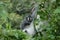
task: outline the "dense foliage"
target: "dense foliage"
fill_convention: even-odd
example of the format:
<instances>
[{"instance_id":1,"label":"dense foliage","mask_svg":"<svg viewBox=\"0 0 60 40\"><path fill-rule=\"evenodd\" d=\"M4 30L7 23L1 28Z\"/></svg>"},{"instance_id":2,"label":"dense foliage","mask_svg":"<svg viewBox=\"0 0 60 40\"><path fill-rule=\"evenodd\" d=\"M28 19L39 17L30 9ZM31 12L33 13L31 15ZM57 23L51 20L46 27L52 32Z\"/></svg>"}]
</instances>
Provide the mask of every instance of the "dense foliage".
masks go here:
<instances>
[{"instance_id":1,"label":"dense foliage","mask_svg":"<svg viewBox=\"0 0 60 40\"><path fill-rule=\"evenodd\" d=\"M39 31L33 36L35 37L30 37L32 36L28 37L30 36L25 33L21 31L19 27L21 22L25 16L24 15L26 14L20 15L17 13L16 14L16 10L20 10L19 11L24 7L27 11L29 7L30 9L32 6L32 2L35 2L31 0L26 1L28 0L0 0L0 40L60 40L60 0L35 0L36 2L37 4L38 2L39 8L39 9L37 13L37 15L41 16L37 19L36 18L34 22L36 29L38 24L39 25L39 22L46 22L42 24L43 25L38 26L39 28L40 29L36 31ZM41 30L42 28L42 32ZM41 32L40 33L40 31L41 31Z\"/></svg>"}]
</instances>

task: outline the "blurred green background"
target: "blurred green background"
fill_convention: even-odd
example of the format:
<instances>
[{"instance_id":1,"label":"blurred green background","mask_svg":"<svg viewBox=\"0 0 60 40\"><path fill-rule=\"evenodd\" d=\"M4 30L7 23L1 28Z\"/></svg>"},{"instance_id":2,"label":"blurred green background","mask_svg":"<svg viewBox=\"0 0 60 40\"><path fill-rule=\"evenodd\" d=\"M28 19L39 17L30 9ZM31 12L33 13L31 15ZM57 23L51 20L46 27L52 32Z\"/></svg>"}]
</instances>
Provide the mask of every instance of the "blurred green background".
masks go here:
<instances>
[{"instance_id":1,"label":"blurred green background","mask_svg":"<svg viewBox=\"0 0 60 40\"><path fill-rule=\"evenodd\" d=\"M0 0L0 40L60 40L60 0ZM20 23L23 19L24 18L24 15L20 15L16 13L16 10L20 10L22 8L22 6L25 6L25 7L27 9L27 8L31 8L32 6L31 6L31 3L34 1L39 5L39 9L37 13L37 15L41 16L38 19L35 19L34 24L35 24L35 26L38 25L40 21L46 21L46 23L44 24L39 26L39 30L38 31L40 31L42 29L44 30L42 31L42 35L40 34L40 32L36 34L35 35L34 37L32 37L31 36L29 37L30 36L23 32L19 29ZM22 6L19 6L19 5L22 5ZM41 20L40 20L41 19ZM38 20L38 21L37 21Z\"/></svg>"}]
</instances>

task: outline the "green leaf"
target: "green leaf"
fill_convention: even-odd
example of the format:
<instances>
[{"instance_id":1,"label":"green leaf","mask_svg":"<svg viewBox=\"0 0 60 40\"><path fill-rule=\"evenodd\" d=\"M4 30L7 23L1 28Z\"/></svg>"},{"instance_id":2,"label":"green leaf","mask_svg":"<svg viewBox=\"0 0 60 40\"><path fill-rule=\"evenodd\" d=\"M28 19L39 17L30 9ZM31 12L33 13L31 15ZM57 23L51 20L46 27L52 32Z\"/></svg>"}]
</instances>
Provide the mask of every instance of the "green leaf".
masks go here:
<instances>
[{"instance_id":1,"label":"green leaf","mask_svg":"<svg viewBox=\"0 0 60 40\"><path fill-rule=\"evenodd\" d=\"M60 7L56 8L57 9L53 12L56 13L60 13Z\"/></svg>"}]
</instances>

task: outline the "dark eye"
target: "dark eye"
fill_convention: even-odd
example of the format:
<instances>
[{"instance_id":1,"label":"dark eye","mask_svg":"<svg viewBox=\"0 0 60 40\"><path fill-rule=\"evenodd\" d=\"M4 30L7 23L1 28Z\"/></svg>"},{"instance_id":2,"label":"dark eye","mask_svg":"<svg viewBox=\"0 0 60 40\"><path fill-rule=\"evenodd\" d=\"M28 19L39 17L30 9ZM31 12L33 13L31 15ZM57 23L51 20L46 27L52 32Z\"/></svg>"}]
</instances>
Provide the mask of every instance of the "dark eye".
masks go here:
<instances>
[{"instance_id":1,"label":"dark eye","mask_svg":"<svg viewBox=\"0 0 60 40\"><path fill-rule=\"evenodd\" d=\"M25 31L27 33L28 33L26 29Z\"/></svg>"}]
</instances>

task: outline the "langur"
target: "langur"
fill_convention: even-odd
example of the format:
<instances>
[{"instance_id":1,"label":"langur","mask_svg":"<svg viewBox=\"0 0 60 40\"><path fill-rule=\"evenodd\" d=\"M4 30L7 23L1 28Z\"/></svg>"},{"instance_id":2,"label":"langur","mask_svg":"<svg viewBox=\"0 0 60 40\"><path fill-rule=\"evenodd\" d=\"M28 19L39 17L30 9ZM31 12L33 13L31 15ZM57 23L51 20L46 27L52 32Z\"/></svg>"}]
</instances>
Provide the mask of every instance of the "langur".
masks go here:
<instances>
[{"instance_id":1,"label":"langur","mask_svg":"<svg viewBox=\"0 0 60 40\"><path fill-rule=\"evenodd\" d=\"M33 8L31 10L29 15L26 15L26 16L22 22L21 21L20 29L25 30L23 31L29 34L33 35L37 32L36 31L34 27L34 23L33 22L35 18L36 18L38 5L36 3Z\"/></svg>"}]
</instances>

